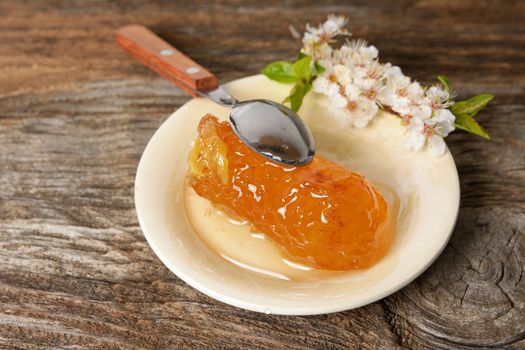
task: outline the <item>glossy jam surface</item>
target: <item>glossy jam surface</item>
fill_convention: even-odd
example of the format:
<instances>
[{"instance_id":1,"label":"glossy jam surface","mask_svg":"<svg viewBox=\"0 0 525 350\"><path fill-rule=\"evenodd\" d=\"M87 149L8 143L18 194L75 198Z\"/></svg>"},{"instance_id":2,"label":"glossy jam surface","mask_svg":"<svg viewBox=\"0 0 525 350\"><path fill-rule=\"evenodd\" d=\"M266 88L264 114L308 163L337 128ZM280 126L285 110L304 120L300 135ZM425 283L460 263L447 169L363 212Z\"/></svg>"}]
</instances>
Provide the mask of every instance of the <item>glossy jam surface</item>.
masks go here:
<instances>
[{"instance_id":1,"label":"glossy jam surface","mask_svg":"<svg viewBox=\"0 0 525 350\"><path fill-rule=\"evenodd\" d=\"M333 270L353 270L369 267L385 255L395 236L395 221L389 216L388 205L381 193L363 177L319 156L305 167L289 167L272 163L243 144L234 133L227 122L219 122L214 116L208 115L200 121L199 134L190 155L189 182L198 195L205 198L232 217L249 221L255 230L262 232L272 239L282 250L284 255L292 261L318 269Z\"/></svg>"}]
</instances>

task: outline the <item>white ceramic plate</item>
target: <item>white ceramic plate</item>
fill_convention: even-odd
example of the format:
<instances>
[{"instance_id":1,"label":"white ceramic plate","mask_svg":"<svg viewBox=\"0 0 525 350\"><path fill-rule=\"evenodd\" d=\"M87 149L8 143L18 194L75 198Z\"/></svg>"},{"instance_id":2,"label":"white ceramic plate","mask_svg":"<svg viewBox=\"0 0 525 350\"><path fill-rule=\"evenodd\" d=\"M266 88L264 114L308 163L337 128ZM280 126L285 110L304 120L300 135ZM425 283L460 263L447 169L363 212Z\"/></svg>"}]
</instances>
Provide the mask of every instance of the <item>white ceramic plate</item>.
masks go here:
<instances>
[{"instance_id":1,"label":"white ceramic plate","mask_svg":"<svg viewBox=\"0 0 525 350\"><path fill-rule=\"evenodd\" d=\"M204 114L211 113L223 119L227 118L228 110L202 98L193 99L180 108L167 119L152 137L143 154L138 167L135 185L135 203L140 224L145 236L155 253L168 268L188 284L213 298L238 307L259 312L294 315L305 315L335 312L358 307L378 300L400 289L421 274L437 257L446 245L453 230L459 207L459 181L454 161L448 150L442 157L432 157L426 152L410 152L405 149L403 130L397 118L384 113L376 117L370 126L363 129L339 128L329 118L324 98L312 93L307 97L300 113L312 130L316 139L317 152L364 175L375 184L386 184L396 189L401 201L401 208L396 241L387 255L369 270L341 274L331 278L309 281L291 281L272 279L249 272L229 262L207 247L193 230L184 213L182 191L191 141L195 138L198 122ZM273 82L259 75L231 82L225 86L237 99L265 98L281 102L291 86Z\"/></svg>"}]
</instances>

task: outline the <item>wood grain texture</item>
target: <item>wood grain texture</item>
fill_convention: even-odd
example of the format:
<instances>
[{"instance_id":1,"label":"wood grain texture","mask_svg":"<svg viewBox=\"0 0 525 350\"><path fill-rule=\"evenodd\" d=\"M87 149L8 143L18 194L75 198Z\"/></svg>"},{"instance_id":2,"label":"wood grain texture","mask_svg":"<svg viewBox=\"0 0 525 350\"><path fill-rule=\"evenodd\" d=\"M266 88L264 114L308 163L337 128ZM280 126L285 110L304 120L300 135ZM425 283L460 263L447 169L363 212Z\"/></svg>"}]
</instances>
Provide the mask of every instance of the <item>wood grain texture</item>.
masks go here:
<instances>
[{"instance_id":1,"label":"wood grain texture","mask_svg":"<svg viewBox=\"0 0 525 350\"><path fill-rule=\"evenodd\" d=\"M91 1L0 1L0 254L0 348L173 349L349 349L446 349L525 348L525 50L524 1L497 2L438 0L367 1L203 2L89 0ZM438 74L448 75L461 96L490 91L497 97L479 118L494 136L491 142L458 132L447 139L460 173L462 200L457 227L445 251L424 275L394 295L363 308L335 314L309 317L290 317L258 314L223 305L190 288L165 268L146 243L136 220L133 199L133 181L138 160L148 140L164 118L189 98L128 57L114 42L114 30L129 23L143 23L225 81L257 73L266 62L293 57L299 44L288 36L288 23L302 29L305 22L316 23L332 12L349 14L354 35L364 37L378 47L383 58L403 67L405 72L427 84Z\"/></svg>"}]
</instances>

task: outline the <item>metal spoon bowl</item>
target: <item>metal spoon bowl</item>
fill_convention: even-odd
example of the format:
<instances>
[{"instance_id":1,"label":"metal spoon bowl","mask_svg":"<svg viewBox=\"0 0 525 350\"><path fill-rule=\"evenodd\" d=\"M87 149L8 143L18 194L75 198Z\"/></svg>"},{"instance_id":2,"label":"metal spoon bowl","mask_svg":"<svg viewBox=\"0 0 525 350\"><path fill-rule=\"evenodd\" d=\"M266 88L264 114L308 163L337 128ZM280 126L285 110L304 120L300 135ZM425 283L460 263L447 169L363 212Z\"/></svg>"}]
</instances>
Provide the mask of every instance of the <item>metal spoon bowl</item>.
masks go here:
<instances>
[{"instance_id":1,"label":"metal spoon bowl","mask_svg":"<svg viewBox=\"0 0 525 350\"><path fill-rule=\"evenodd\" d=\"M312 134L296 113L287 107L273 101L261 99L260 100L238 101L223 89L214 75L157 36L144 26L136 25L131 25L120 28L116 37L118 43L135 58L193 96L202 95L219 104L231 108L230 117L232 128L238 137L251 148L265 157L275 162L292 166L302 166L311 162L315 152L315 144Z\"/></svg>"},{"instance_id":2,"label":"metal spoon bowl","mask_svg":"<svg viewBox=\"0 0 525 350\"><path fill-rule=\"evenodd\" d=\"M315 151L314 140L312 134L295 112L283 105L270 100L260 99L239 102L220 87L211 93L198 92L217 103L232 108L229 116L233 131L242 141L257 152L273 161L288 165L297 166L306 165L312 161Z\"/></svg>"}]
</instances>

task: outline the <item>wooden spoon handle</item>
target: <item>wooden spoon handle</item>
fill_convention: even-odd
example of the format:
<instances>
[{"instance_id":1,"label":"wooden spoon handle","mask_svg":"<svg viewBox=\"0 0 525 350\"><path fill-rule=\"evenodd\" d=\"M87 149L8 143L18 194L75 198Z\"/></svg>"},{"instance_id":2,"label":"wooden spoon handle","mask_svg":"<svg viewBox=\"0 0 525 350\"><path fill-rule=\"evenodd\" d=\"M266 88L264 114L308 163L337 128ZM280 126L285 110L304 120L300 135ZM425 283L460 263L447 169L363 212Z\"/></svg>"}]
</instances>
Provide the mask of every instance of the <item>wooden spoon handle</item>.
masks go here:
<instances>
[{"instance_id":1,"label":"wooden spoon handle","mask_svg":"<svg viewBox=\"0 0 525 350\"><path fill-rule=\"evenodd\" d=\"M213 90L217 88L219 84L218 79L210 72L201 66L160 38L144 26L138 25L128 25L119 29L116 34L116 40L122 47L136 59L193 96L197 96L196 90L205 92Z\"/></svg>"}]
</instances>

